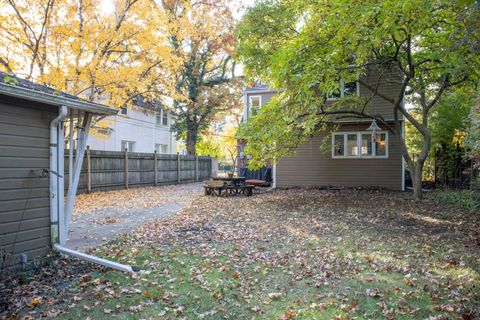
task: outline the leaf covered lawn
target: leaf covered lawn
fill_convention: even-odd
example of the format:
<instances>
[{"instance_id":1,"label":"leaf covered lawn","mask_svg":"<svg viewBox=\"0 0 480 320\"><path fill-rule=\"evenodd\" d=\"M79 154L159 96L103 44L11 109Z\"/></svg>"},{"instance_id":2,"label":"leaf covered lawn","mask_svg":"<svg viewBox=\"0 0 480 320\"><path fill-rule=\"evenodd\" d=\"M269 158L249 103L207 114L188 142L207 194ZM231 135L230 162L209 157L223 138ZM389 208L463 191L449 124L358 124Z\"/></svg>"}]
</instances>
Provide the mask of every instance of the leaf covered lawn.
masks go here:
<instances>
[{"instance_id":1,"label":"leaf covered lawn","mask_svg":"<svg viewBox=\"0 0 480 320\"><path fill-rule=\"evenodd\" d=\"M30 307L23 314L35 317L52 312L66 319L90 318L149 319L438 319L475 319L479 317L480 241L478 212L430 199L418 204L412 202L409 194L380 191L356 190L329 191L317 190L285 190L249 197L216 198L201 197L177 216L145 225L134 234L124 236L97 250L96 254L118 261L138 266L145 271L133 276L111 271L85 276L61 292L53 300Z\"/></svg>"}]
</instances>

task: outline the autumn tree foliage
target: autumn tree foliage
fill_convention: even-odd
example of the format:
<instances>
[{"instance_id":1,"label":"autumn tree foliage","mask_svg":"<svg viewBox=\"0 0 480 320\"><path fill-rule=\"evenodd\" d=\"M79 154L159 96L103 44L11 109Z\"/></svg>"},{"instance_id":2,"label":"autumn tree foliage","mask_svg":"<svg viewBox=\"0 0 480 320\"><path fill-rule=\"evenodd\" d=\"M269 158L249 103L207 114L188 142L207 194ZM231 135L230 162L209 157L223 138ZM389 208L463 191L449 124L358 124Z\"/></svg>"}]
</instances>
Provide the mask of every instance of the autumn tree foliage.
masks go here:
<instances>
[{"instance_id":1,"label":"autumn tree foliage","mask_svg":"<svg viewBox=\"0 0 480 320\"><path fill-rule=\"evenodd\" d=\"M168 31L169 43L173 51L173 56L180 61L180 69L174 76L174 90L171 96L174 100L173 109L176 119L174 129L178 135L186 140L188 154L196 154L196 146L200 132L208 127L215 115L233 108L237 104L238 90L239 86L234 74L235 66L232 56L235 41L232 32L234 20L228 1L221 1L209 0L203 1L175 0L164 0L161 5L167 14L171 27Z\"/></svg>"},{"instance_id":2,"label":"autumn tree foliage","mask_svg":"<svg viewBox=\"0 0 480 320\"><path fill-rule=\"evenodd\" d=\"M22 73L26 77L92 101L97 101L120 107L127 105L139 95L148 100L162 101L167 104L172 101L176 120L173 128L179 137L186 139L188 152L194 155L199 133L208 126L216 114L234 107L239 82L233 81L235 65L232 59L234 40L232 33L234 20L231 11L229 1L213 1L169 0L159 1L137 0L113 0L111 13L100 9L100 0L0 0L4 9L0 13L0 70L12 73Z\"/></svg>"},{"instance_id":3,"label":"autumn tree foliage","mask_svg":"<svg viewBox=\"0 0 480 320\"><path fill-rule=\"evenodd\" d=\"M140 95L149 99L161 100L171 92L172 75L177 71L178 61L173 55L164 30L168 29L168 21L163 11L151 1L137 0L113 1L111 12L101 11L99 0L77 0L73 1L57 0L2 0L4 9L0 15L0 41L3 49L0 53L0 64L2 69L8 72L26 72L27 77L92 101L106 102L114 106L121 107Z\"/></svg>"}]
</instances>

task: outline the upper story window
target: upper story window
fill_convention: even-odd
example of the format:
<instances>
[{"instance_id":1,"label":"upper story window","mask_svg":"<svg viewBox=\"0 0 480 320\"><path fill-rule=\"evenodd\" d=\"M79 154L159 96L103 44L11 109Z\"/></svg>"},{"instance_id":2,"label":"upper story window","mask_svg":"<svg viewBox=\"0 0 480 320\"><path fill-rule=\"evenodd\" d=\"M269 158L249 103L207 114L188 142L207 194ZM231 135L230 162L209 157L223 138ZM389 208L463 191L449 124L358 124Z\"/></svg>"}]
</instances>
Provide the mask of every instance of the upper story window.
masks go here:
<instances>
[{"instance_id":1,"label":"upper story window","mask_svg":"<svg viewBox=\"0 0 480 320\"><path fill-rule=\"evenodd\" d=\"M134 150L135 142L133 141L122 140L121 143L121 149L122 151L133 152Z\"/></svg>"},{"instance_id":2,"label":"upper story window","mask_svg":"<svg viewBox=\"0 0 480 320\"><path fill-rule=\"evenodd\" d=\"M375 132L375 134L368 131L361 132L350 132L334 133L332 136L332 158L388 158L388 132L384 131Z\"/></svg>"},{"instance_id":3,"label":"upper story window","mask_svg":"<svg viewBox=\"0 0 480 320\"><path fill-rule=\"evenodd\" d=\"M249 99L248 112L248 116L253 115L253 116L257 114L258 114L260 108L262 104L262 101L261 96L250 96Z\"/></svg>"},{"instance_id":4,"label":"upper story window","mask_svg":"<svg viewBox=\"0 0 480 320\"><path fill-rule=\"evenodd\" d=\"M126 115L128 114L128 110L127 106L125 106L121 108L121 114Z\"/></svg>"},{"instance_id":5,"label":"upper story window","mask_svg":"<svg viewBox=\"0 0 480 320\"><path fill-rule=\"evenodd\" d=\"M338 89L330 94L327 95L327 99L330 100L335 100L342 97L355 96L359 96L359 83L358 81L348 82L346 83L342 80L339 81Z\"/></svg>"},{"instance_id":6,"label":"upper story window","mask_svg":"<svg viewBox=\"0 0 480 320\"><path fill-rule=\"evenodd\" d=\"M168 111L167 111L162 108L159 112L158 110L156 113L156 125L161 126L167 126L168 124Z\"/></svg>"}]
</instances>

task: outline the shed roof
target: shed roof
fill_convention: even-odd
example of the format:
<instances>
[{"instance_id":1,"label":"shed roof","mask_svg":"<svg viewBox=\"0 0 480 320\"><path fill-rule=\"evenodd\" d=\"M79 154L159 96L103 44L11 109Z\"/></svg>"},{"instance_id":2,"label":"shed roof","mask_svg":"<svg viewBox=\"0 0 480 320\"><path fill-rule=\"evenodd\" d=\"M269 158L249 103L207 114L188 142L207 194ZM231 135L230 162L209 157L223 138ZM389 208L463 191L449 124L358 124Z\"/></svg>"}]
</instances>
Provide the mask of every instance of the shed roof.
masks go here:
<instances>
[{"instance_id":1,"label":"shed roof","mask_svg":"<svg viewBox=\"0 0 480 320\"><path fill-rule=\"evenodd\" d=\"M23 79L11 74L0 72L0 94L43 103L55 106L66 106L70 108L77 109L102 115L113 115L118 113L118 110L99 104L86 101L77 97L31 81Z\"/></svg>"}]
</instances>

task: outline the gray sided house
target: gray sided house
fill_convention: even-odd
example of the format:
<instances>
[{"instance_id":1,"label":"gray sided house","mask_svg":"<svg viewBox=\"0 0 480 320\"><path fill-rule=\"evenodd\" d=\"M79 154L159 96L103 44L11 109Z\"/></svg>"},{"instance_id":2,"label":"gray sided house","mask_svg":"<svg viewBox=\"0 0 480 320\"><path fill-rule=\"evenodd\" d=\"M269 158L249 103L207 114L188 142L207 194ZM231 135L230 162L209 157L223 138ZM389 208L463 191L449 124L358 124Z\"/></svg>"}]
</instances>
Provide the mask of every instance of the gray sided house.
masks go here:
<instances>
[{"instance_id":1,"label":"gray sided house","mask_svg":"<svg viewBox=\"0 0 480 320\"><path fill-rule=\"evenodd\" d=\"M317 135L298 147L294 156L284 158L271 166L273 185L280 188L297 187L319 187L323 186L346 187L379 187L394 190L404 190L404 163L400 146L395 136L380 125L374 136L369 129L372 121L368 119L349 119L335 120L337 130L329 134ZM372 92L358 81L351 83L340 82L341 91L335 96L327 98L327 103L333 103L339 96L354 95L364 96L370 98L368 106L369 111L377 115L381 115L385 120L393 125L393 109L390 103L378 96L372 96ZM257 85L244 91L244 112L243 121L245 121L275 95L276 91L268 88L264 85ZM362 80L366 82L372 87L376 87L378 82L378 92L392 97L398 96L399 88L395 81L394 76L386 77L379 83L378 78L378 72L370 71ZM248 161L248 156L243 154L240 143L240 167L245 167ZM328 151L319 147L326 141L329 143Z\"/></svg>"},{"instance_id":2,"label":"gray sided house","mask_svg":"<svg viewBox=\"0 0 480 320\"><path fill-rule=\"evenodd\" d=\"M81 168L86 139L92 117L116 114L117 111L98 104L90 103L73 96L0 72L0 270L15 268L36 258L44 255L57 245L60 247L65 241L68 225L68 221L74 201L80 170L76 171L65 199L63 188L64 170L64 120L71 114L81 120L82 125L77 127L78 147L78 155L75 164L76 168Z\"/></svg>"}]
</instances>

